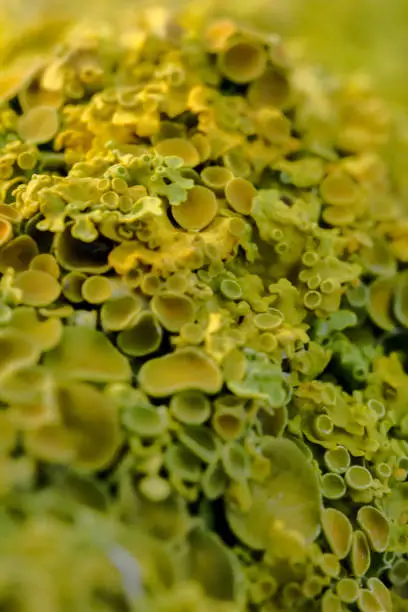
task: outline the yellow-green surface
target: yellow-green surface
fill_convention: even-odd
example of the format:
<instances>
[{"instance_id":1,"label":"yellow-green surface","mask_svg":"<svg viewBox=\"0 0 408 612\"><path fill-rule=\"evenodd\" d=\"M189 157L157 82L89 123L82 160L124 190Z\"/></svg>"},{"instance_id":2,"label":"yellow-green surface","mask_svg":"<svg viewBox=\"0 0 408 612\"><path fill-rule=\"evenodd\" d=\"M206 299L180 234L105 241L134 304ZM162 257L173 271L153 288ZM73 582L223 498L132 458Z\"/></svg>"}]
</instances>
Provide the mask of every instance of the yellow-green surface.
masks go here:
<instances>
[{"instance_id":1,"label":"yellow-green surface","mask_svg":"<svg viewBox=\"0 0 408 612\"><path fill-rule=\"evenodd\" d=\"M405 4L395 2L383 22L394 26L393 42L376 35L381 11L378 2L323 6L312 0L306 8L295 3L219 9L209 4L146 10L128 3L93 7L83 16L77 6L6 6L1 36L0 109L0 610L6 612L235 612L336 611L387 612L408 610L408 447L407 302L408 222L404 180L404 91L385 69L384 51L393 63L404 46ZM362 66L375 75L376 87L360 72L348 72Z\"/></svg>"}]
</instances>

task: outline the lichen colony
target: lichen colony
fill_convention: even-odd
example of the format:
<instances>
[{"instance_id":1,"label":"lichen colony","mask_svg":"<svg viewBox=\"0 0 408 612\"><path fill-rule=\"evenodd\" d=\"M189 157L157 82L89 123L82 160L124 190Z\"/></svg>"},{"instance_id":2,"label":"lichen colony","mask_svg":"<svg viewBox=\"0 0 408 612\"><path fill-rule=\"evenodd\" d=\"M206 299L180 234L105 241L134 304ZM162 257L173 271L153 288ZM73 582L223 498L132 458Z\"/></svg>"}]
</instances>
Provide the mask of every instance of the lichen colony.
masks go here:
<instances>
[{"instance_id":1,"label":"lichen colony","mask_svg":"<svg viewBox=\"0 0 408 612\"><path fill-rule=\"evenodd\" d=\"M86 32L67 39L35 69L1 82L0 149L0 609L5 612L231 612L340 611L385 612L408 610L408 385L406 344L408 337L408 220L380 150L388 137L391 118L386 106L361 78L336 79L294 57L276 34L264 34L224 19L196 32L169 20L163 32L139 31L121 38Z\"/></svg>"}]
</instances>

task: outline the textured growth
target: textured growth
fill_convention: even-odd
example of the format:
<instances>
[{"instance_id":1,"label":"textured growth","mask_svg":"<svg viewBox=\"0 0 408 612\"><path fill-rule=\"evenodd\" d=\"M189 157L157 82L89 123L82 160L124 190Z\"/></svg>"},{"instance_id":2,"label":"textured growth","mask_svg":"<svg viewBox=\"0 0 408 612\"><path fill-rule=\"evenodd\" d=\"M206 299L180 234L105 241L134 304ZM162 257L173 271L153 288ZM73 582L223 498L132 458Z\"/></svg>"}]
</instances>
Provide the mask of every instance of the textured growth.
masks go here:
<instances>
[{"instance_id":1,"label":"textured growth","mask_svg":"<svg viewBox=\"0 0 408 612\"><path fill-rule=\"evenodd\" d=\"M168 18L161 29L138 28L116 36L78 31L67 37L34 69L24 72L17 62L11 83L0 80L0 609L9 612L295 612L398 612L408 609L408 272L408 220L382 154L393 118L362 78L338 80L296 59L277 35L257 32L225 19L198 30Z\"/></svg>"}]
</instances>

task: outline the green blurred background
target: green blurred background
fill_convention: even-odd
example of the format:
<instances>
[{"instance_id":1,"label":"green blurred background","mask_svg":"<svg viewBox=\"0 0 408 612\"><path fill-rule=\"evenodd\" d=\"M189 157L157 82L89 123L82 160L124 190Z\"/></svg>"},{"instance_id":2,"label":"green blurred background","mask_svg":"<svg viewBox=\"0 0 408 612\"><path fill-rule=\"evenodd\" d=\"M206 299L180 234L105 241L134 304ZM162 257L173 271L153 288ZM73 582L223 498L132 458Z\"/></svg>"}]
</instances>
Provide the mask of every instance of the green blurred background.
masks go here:
<instances>
[{"instance_id":1,"label":"green blurred background","mask_svg":"<svg viewBox=\"0 0 408 612\"><path fill-rule=\"evenodd\" d=\"M161 3L175 11L186 10L190 13L224 15L236 14L261 27L301 37L310 56L336 71L348 71L362 68L372 73L384 94L395 102L408 106L408 61L408 0L222 0L169 0ZM79 0L0 0L3 28L9 33L35 20L48 19L51 15L68 16L77 19L113 18L118 22L125 15L156 4L148 0L88 0L84 3Z\"/></svg>"}]
</instances>

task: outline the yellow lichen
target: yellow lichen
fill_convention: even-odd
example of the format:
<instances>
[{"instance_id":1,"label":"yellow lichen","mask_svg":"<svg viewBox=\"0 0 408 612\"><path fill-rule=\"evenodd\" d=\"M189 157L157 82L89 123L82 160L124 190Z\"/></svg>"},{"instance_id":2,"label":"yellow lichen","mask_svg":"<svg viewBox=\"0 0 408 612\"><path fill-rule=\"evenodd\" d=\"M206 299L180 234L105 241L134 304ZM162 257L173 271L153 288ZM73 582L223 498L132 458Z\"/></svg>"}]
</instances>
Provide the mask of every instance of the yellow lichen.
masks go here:
<instances>
[{"instance_id":1,"label":"yellow lichen","mask_svg":"<svg viewBox=\"0 0 408 612\"><path fill-rule=\"evenodd\" d=\"M21 292L21 302L26 305L39 307L48 305L55 301L60 296L61 288L55 277L50 274L37 269L32 269L21 273L16 276L15 285L16 289Z\"/></svg>"},{"instance_id":2,"label":"yellow lichen","mask_svg":"<svg viewBox=\"0 0 408 612\"><path fill-rule=\"evenodd\" d=\"M339 558L342 559L346 557L352 545L352 527L350 522L344 514L334 508L326 508L322 514L322 526L326 537L334 554Z\"/></svg>"},{"instance_id":3,"label":"yellow lichen","mask_svg":"<svg viewBox=\"0 0 408 612\"><path fill-rule=\"evenodd\" d=\"M131 376L131 370L128 362L101 332L85 327L73 327L65 326L60 344L46 355L45 363L61 378L69 378L99 382L105 382L123 380L128 380Z\"/></svg>"},{"instance_id":4,"label":"yellow lichen","mask_svg":"<svg viewBox=\"0 0 408 612\"><path fill-rule=\"evenodd\" d=\"M0 459L0 608L22 610L185 610L222 612L307 610L340 611L346 607L391 612L406 596L408 435L406 353L406 275L408 223L397 178L384 157L394 147L388 135L405 132L390 123L391 115L363 77L331 77L299 58L301 47L227 18L214 23L189 9L178 14L152 7L106 29L70 28L53 20L27 27L19 41L5 40L0 78Z\"/></svg>"},{"instance_id":5,"label":"yellow lichen","mask_svg":"<svg viewBox=\"0 0 408 612\"><path fill-rule=\"evenodd\" d=\"M221 73L233 82L241 84L250 82L261 76L264 71L267 64L267 57L266 52L262 45L250 40L238 39L229 43L222 51L219 55L219 65Z\"/></svg>"},{"instance_id":6,"label":"yellow lichen","mask_svg":"<svg viewBox=\"0 0 408 612\"><path fill-rule=\"evenodd\" d=\"M198 231L203 229L209 225L216 215L218 206L216 198L213 192L208 188L201 186L197 186L189 190L186 201L176 206L172 206L172 214L175 220L183 229L190 230L194 230Z\"/></svg>"},{"instance_id":7,"label":"yellow lichen","mask_svg":"<svg viewBox=\"0 0 408 612\"><path fill-rule=\"evenodd\" d=\"M40 144L50 141L56 134L58 130L58 115L54 107L50 106L43 106L36 106L27 111L20 119L18 125L18 133L23 141L35 144Z\"/></svg>"},{"instance_id":8,"label":"yellow lichen","mask_svg":"<svg viewBox=\"0 0 408 612\"><path fill-rule=\"evenodd\" d=\"M154 397L160 397L169 395L173 393L189 389L195 389L214 394L220 390L222 383L221 373L215 362L203 352L194 348L185 348L165 356L151 360L142 366L139 375L139 381L143 390Z\"/></svg>"},{"instance_id":9,"label":"yellow lichen","mask_svg":"<svg viewBox=\"0 0 408 612\"><path fill-rule=\"evenodd\" d=\"M118 335L117 342L119 348L126 354L135 357L139 357L153 353L159 348L162 338L162 329L151 313L142 311L141 313L136 315L133 310L132 315L132 325L128 324L127 329L123 329Z\"/></svg>"}]
</instances>

